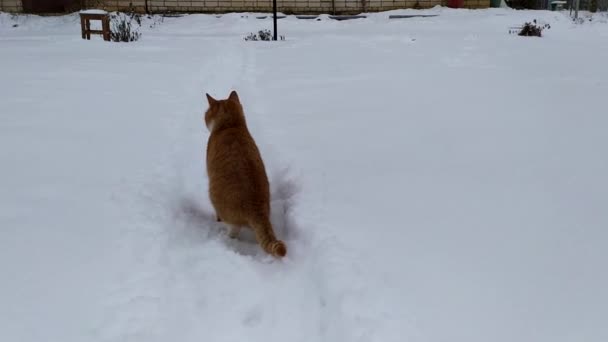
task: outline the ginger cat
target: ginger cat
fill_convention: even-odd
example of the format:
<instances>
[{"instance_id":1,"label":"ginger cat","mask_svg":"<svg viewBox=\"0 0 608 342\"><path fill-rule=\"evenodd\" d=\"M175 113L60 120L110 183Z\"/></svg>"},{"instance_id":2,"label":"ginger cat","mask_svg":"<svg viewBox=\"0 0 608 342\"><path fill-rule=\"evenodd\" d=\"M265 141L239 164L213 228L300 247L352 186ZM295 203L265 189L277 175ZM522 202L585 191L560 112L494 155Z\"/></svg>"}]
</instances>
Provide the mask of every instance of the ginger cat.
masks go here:
<instances>
[{"instance_id":1,"label":"ginger cat","mask_svg":"<svg viewBox=\"0 0 608 342\"><path fill-rule=\"evenodd\" d=\"M269 185L264 164L256 144L247 127L243 109L237 93L233 90L226 100L217 100L206 94L209 103L209 107L205 114L205 122L210 132L207 149L207 171L209 179L209 192L211 201L216 211L218 221L222 221L230 227L230 238L236 238L242 226L248 226L254 230L257 241L266 252L277 257L284 257L287 251L284 243L276 239L270 220L270 200Z\"/></svg>"}]
</instances>

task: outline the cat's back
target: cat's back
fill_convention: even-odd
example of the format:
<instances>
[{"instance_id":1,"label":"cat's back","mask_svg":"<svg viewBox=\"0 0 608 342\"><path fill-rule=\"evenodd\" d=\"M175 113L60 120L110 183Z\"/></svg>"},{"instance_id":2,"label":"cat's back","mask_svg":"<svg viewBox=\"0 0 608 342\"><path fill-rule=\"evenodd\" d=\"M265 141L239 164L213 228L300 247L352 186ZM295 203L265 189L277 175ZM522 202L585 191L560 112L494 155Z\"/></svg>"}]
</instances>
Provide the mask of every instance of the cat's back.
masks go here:
<instances>
[{"instance_id":1,"label":"cat's back","mask_svg":"<svg viewBox=\"0 0 608 342\"><path fill-rule=\"evenodd\" d=\"M235 193L244 200L253 201L265 201L268 197L268 182L263 161L255 142L246 127L235 127L212 133L209 139L207 154L207 168L210 181L211 194L231 196Z\"/></svg>"},{"instance_id":2,"label":"cat's back","mask_svg":"<svg viewBox=\"0 0 608 342\"><path fill-rule=\"evenodd\" d=\"M208 166L220 169L216 171L222 171L224 165L241 166L243 167L252 163L250 172L254 172L259 168L263 169L263 165L259 151L253 138L245 127L235 127L212 133L209 138L207 154ZM249 169L236 168L244 172Z\"/></svg>"}]
</instances>

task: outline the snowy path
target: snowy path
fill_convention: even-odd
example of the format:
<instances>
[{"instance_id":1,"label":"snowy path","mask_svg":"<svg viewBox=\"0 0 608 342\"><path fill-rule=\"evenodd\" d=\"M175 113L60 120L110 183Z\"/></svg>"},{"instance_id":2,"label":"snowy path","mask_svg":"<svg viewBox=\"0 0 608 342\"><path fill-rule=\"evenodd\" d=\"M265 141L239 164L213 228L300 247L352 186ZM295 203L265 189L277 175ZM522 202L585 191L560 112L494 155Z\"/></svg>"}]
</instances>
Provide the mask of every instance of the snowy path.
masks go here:
<instances>
[{"instance_id":1,"label":"snowy path","mask_svg":"<svg viewBox=\"0 0 608 342\"><path fill-rule=\"evenodd\" d=\"M392 22L379 15L352 22L281 20L288 41L272 44L242 42L241 37L270 23L229 14L220 19L196 15L166 20L154 29L145 29L143 41L127 45L79 40L77 17L19 18L15 29L9 16L0 14L0 270L0 340L82 342L154 341L448 342L603 342L608 339L604 318L608 315L607 232L608 171L605 105L608 71L600 67L607 57L608 22L604 16L589 24L574 26L560 13L513 11L435 11L441 16ZM232 88L239 91L252 132L261 148L271 180L273 225L289 246L289 257L278 262L262 253L249 233L240 241L228 239L215 219L208 201L204 159L207 134L202 117L206 106L204 92L223 98ZM507 27L537 17L552 23L552 29L542 40L527 40L507 35ZM587 63L570 69L573 54L583 53ZM557 95L571 92L577 100Z\"/></svg>"},{"instance_id":2,"label":"snowy path","mask_svg":"<svg viewBox=\"0 0 608 342\"><path fill-rule=\"evenodd\" d=\"M376 323L355 313L373 302L358 303L367 291L359 285L345 292L344 282L371 283L356 277L365 277L360 265L352 271L349 260L357 259L354 252L348 252L335 241L313 246L310 235L295 224L290 216L290 202L298 187L277 161L273 169L272 156L268 155L269 172L273 175L273 222L278 233L285 238L290 247L290 256L285 262L277 263L259 250L251 234L244 234L245 242L230 241L221 232L221 225L215 223L206 195L203 158L204 154L202 112L204 105L200 88L226 95L229 89L239 89L243 98L252 100L247 106L253 130L264 131L255 115L263 115L266 104L262 93L256 90L261 79L256 73L256 51L241 44L220 44L207 40L206 46L216 52L191 75L179 97L159 91L155 95L163 98L168 111L160 124L166 128L166 138L157 152L158 165L141 175L141 182L129 182L134 189L127 192L121 208L130 208L134 217L127 232L116 230L116 242L121 248L112 248L119 260L133 260L131 264L122 264L110 291L101 298L100 305L106 314L96 332L107 341L132 340L165 341L179 334L182 341L199 340L203 335L217 336L217 341L235 341L245 334L253 340L281 340L310 341L356 340L349 335L366 335L366 329L378 328ZM202 103L194 104L184 98L199 98ZM356 324L360 325L358 329L347 328Z\"/></svg>"}]
</instances>

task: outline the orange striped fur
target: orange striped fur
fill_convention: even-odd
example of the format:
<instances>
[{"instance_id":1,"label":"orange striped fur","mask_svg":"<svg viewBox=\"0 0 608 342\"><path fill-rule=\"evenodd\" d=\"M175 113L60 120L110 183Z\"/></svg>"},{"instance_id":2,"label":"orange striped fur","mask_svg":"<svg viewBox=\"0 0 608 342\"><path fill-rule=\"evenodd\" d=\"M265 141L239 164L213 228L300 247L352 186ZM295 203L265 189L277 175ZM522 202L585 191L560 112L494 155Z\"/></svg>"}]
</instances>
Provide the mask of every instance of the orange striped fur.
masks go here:
<instances>
[{"instance_id":1,"label":"orange striped fur","mask_svg":"<svg viewBox=\"0 0 608 342\"><path fill-rule=\"evenodd\" d=\"M207 148L207 171L209 179L209 193L212 204L216 211L218 221L222 221L230 227L230 237L236 238L241 228L246 226L254 230L256 238L263 250L276 257L282 257L286 255L287 251L285 244L276 238L270 220L270 201L269 184L264 164L257 146L247 127L243 109L237 93L233 90L227 100L217 100L206 94L209 103L209 107L205 114L205 122L210 132Z\"/></svg>"}]
</instances>

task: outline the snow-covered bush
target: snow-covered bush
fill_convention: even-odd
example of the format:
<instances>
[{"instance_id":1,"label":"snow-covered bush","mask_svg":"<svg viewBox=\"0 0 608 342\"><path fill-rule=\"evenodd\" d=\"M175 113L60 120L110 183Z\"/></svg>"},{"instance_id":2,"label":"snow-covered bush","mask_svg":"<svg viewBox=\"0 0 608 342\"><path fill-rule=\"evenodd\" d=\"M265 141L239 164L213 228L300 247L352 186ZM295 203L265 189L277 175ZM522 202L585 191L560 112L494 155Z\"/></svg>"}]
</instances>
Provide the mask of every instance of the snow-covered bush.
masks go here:
<instances>
[{"instance_id":1,"label":"snow-covered bush","mask_svg":"<svg viewBox=\"0 0 608 342\"><path fill-rule=\"evenodd\" d=\"M115 42L129 42L136 41L141 37L141 33L137 30L141 27L141 15L134 13L129 14L123 13L116 13L111 16L111 40Z\"/></svg>"},{"instance_id":2,"label":"snow-covered bush","mask_svg":"<svg viewBox=\"0 0 608 342\"><path fill-rule=\"evenodd\" d=\"M270 30L260 30L257 34L251 33L243 39L246 41L271 41L273 40L273 36ZM280 41L281 40L285 40L285 36L279 36Z\"/></svg>"},{"instance_id":3,"label":"snow-covered bush","mask_svg":"<svg viewBox=\"0 0 608 342\"><path fill-rule=\"evenodd\" d=\"M528 22L525 23L518 34L520 36L531 36L542 37L542 31L545 29L550 29L550 25L548 24L540 25L538 24L536 18L532 23Z\"/></svg>"}]
</instances>

